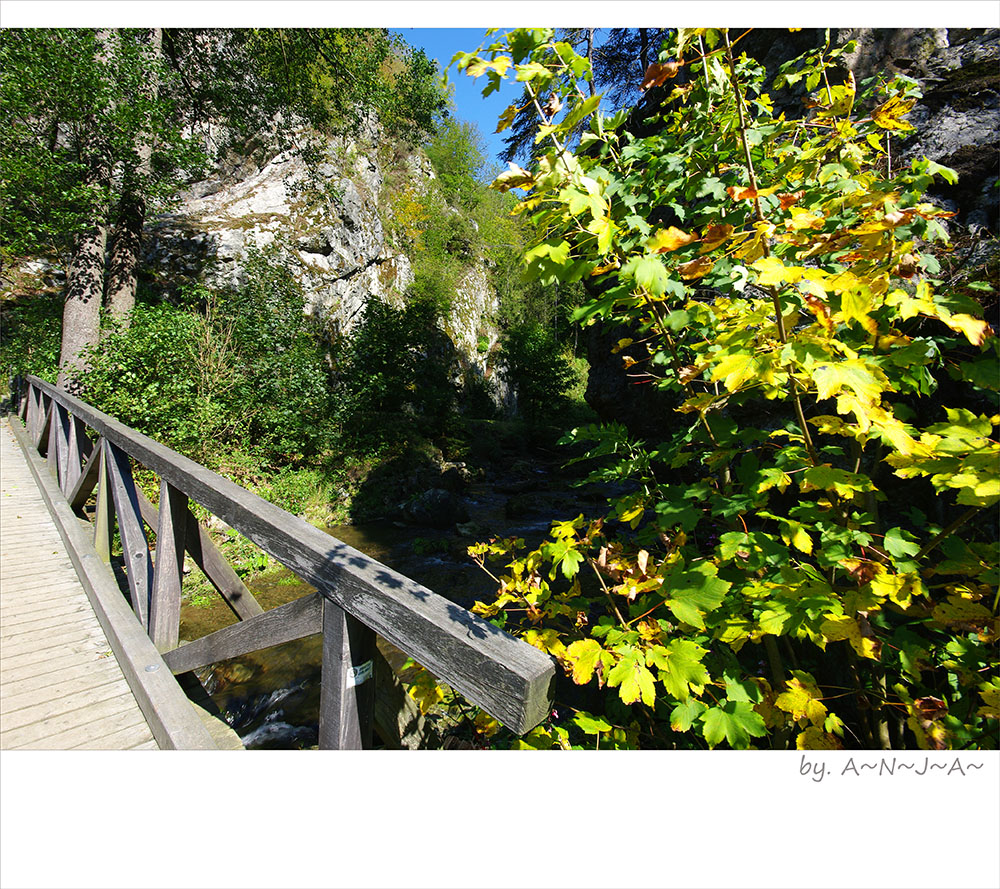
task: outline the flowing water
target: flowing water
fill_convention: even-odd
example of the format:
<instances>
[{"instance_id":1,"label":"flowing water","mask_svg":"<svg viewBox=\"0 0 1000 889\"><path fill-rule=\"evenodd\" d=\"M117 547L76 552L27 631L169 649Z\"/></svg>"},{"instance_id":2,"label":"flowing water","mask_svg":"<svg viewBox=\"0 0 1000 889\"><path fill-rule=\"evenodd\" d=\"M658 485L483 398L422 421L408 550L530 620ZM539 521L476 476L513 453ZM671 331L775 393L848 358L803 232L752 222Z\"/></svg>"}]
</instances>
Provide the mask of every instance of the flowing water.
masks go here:
<instances>
[{"instance_id":1,"label":"flowing water","mask_svg":"<svg viewBox=\"0 0 1000 889\"><path fill-rule=\"evenodd\" d=\"M325 530L335 537L463 607L470 608L477 599L488 599L495 591L494 581L466 555L468 545L493 536L522 536L531 544L541 540L553 519L571 518L582 512L593 513L603 500L601 492L574 490L554 467L532 469L491 484L472 485L463 497L471 520L458 531L409 526L386 520L356 525L337 525ZM198 675L229 724L237 731L248 749L315 747L317 743L321 660L321 637L316 635L215 664ZM182 612L181 639L193 639L237 621L222 600L205 607L186 604ZM286 569L249 586L266 610L314 591Z\"/></svg>"}]
</instances>

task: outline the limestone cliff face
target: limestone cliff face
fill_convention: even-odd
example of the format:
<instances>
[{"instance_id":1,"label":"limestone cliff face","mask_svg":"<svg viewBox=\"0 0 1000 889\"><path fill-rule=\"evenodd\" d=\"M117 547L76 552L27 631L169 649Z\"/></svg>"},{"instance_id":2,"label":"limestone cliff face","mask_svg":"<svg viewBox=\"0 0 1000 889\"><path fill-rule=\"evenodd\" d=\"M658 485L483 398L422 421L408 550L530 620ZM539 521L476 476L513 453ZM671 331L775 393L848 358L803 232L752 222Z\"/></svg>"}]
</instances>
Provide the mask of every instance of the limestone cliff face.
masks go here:
<instances>
[{"instance_id":1,"label":"limestone cliff face","mask_svg":"<svg viewBox=\"0 0 1000 889\"><path fill-rule=\"evenodd\" d=\"M332 332L348 335L361 319L370 299L400 304L413 278L409 257L393 246L382 224L391 211L383 198L383 174L374 149L336 137L325 142L321 161L308 166L294 149L281 152L259 165L242 160L187 188L174 211L149 220L145 264L159 287L174 288L186 280L196 280L211 286L239 285L251 249L277 248L306 293L306 310L322 318ZM498 334L493 321L498 302L482 265L472 262L455 295L452 312L442 326L454 344L461 368L487 374L482 338L494 346ZM420 191L436 176L427 158L418 152L402 160L403 174Z\"/></svg>"},{"instance_id":2,"label":"limestone cliff face","mask_svg":"<svg viewBox=\"0 0 1000 889\"><path fill-rule=\"evenodd\" d=\"M1000 131L1000 29L909 29L831 28L831 43L839 47L853 40L857 48L842 59L859 84L872 75L902 73L919 81L923 96L907 119L916 127L916 134L898 143L900 162L908 162L914 157L924 155L959 172L958 185L937 187L935 196L960 213L960 221L974 228L984 227L996 233L998 229L998 194L996 185L1000 170L998 138ZM780 64L825 41L824 29L804 29L798 32L776 29L761 29L751 33L739 47L762 62L772 77Z\"/></svg>"}]
</instances>

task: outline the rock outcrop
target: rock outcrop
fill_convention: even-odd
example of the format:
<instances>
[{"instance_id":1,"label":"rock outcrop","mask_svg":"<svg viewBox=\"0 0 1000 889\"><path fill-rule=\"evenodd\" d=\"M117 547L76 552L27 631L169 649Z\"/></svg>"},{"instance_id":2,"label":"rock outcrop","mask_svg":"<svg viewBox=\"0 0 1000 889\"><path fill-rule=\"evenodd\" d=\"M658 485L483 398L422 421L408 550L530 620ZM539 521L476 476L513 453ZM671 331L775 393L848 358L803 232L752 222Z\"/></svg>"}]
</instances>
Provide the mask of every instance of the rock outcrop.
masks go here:
<instances>
[{"instance_id":1,"label":"rock outcrop","mask_svg":"<svg viewBox=\"0 0 1000 889\"><path fill-rule=\"evenodd\" d=\"M349 336L372 299L400 305L414 277L407 254L393 247L382 224L391 211L383 202L383 174L374 149L340 137L325 142L321 162L308 165L296 149L281 151L259 165L242 160L185 189L175 210L149 220L145 264L158 288L175 289L186 281L198 281L213 287L239 286L250 251L277 247L303 289L308 312L321 318L332 332ZM484 377L496 376L486 360L499 335L493 320L498 303L483 266L473 261L461 282L442 328L454 344L459 361L456 378L470 371ZM402 160L404 174L421 190L435 175L430 162L418 150ZM508 394L504 384L491 387L498 405L502 406Z\"/></svg>"},{"instance_id":2,"label":"rock outcrop","mask_svg":"<svg viewBox=\"0 0 1000 889\"><path fill-rule=\"evenodd\" d=\"M938 184L932 194L958 212L960 222L973 228L984 227L995 233L999 230L997 181L1000 176L998 137L1000 130L1000 29L970 29L964 28L904 29L838 28L830 31L831 45L842 46L854 40L855 50L841 57L845 67L853 72L858 85L871 76L903 74L917 80L924 95L907 118L917 129L913 136L897 141L901 163L921 155L955 169L960 176L957 185ZM759 29L740 42L740 49L762 62L771 78L781 64L812 48L824 45L824 29L805 29L797 32L775 29Z\"/></svg>"}]
</instances>

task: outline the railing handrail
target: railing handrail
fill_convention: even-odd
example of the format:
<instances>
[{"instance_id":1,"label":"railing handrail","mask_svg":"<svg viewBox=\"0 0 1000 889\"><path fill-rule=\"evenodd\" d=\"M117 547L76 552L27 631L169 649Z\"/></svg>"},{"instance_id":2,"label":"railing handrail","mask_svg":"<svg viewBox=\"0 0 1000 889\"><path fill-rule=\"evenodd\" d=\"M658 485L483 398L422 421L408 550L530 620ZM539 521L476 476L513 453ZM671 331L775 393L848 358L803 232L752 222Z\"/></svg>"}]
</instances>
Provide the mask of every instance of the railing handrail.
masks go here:
<instances>
[{"instance_id":1,"label":"railing handrail","mask_svg":"<svg viewBox=\"0 0 1000 889\"><path fill-rule=\"evenodd\" d=\"M120 450L184 495L209 510L318 590L317 601L335 605L408 655L519 734L535 726L549 713L555 668L551 657L277 506L37 377L27 376L29 422L34 414L38 446L46 436L57 444L60 476L64 471L66 445L58 442L70 435L70 414L100 435L99 446L106 442ZM272 624L283 619L277 612L287 609L296 632L308 626L315 632L321 629L317 610L300 602L297 611L286 606L269 613ZM175 649L174 664L168 652L165 659L177 673L193 667L183 666L185 645ZM70 488L86 472L91 461L68 471ZM62 408L58 415L42 396Z\"/></svg>"}]
</instances>

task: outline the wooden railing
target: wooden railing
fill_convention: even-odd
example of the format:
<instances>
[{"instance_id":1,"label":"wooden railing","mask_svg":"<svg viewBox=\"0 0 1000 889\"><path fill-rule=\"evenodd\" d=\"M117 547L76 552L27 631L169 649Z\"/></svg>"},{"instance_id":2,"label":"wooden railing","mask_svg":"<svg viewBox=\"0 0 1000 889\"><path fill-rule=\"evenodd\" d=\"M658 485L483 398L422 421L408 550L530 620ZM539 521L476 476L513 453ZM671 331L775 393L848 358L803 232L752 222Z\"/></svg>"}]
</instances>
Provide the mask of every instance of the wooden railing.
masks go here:
<instances>
[{"instance_id":1,"label":"wooden railing","mask_svg":"<svg viewBox=\"0 0 1000 889\"><path fill-rule=\"evenodd\" d=\"M520 735L539 723L549 713L555 668L549 656L287 512L36 377L23 378L20 410L32 446L46 457L70 506L81 516L96 490L93 518L94 547L107 563L117 522L132 609L174 675L319 632L323 634L319 732L319 748L365 748L371 745L375 706L372 676L377 633ZM207 509L317 589L315 593L265 612L215 546L190 509L191 500ZM184 555L188 553L240 619L239 623L178 646ZM154 507L134 482L132 462L154 472L160 481L159 505ZM155 533L155 554L151 551L146 526Z\"/></svg>"}]
</instances>

